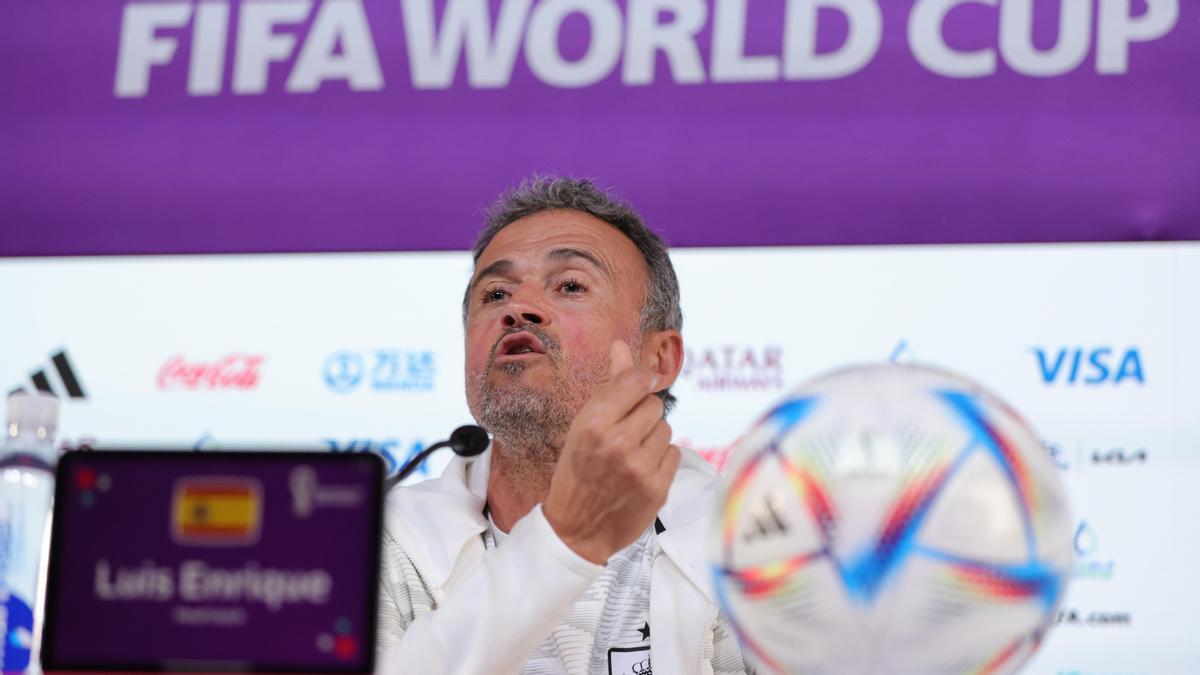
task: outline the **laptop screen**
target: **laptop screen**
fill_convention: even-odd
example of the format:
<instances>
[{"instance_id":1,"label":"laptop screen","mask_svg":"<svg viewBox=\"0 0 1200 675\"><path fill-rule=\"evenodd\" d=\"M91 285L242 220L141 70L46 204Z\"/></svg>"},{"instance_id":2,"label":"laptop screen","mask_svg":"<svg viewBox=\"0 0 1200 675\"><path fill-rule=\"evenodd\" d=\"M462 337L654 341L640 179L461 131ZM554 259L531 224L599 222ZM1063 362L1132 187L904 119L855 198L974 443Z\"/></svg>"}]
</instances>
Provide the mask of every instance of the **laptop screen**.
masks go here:
<instances>
[{"instance_id":1,"label":"laptop screen","mask_svg":"<svg viewBox=\"0 0 1200 675\"><path fill-rule=\"evenodd\" d=\"M107 451L67 453L58 466L41 663L46 671L166 671L370 672L373 665L383 473L382 461L375 455L278 452L179 452Z\"/></svg>"}]
</instances>

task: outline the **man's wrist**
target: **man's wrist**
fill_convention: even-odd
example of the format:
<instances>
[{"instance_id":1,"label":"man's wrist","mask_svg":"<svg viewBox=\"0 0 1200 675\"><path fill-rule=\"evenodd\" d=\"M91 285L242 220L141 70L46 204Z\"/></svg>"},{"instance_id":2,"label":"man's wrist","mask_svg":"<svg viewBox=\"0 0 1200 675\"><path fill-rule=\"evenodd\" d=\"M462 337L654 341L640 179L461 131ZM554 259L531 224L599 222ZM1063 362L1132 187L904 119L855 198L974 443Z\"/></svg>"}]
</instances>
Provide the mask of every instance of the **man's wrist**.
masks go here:
<instances>
[{"instance_id":1,"label":"man's wrist","mask_svg":"<svg viewBox=\"0 0 1200 675\"><path fill-rule=\"evenodd\" d=\"M548 510L542 505L543 516L558 539L576 555L594 565L606 565L609 555L600 550L593 540L564 526L555 516L552 512Z\"/></svg>"}]
</instances>

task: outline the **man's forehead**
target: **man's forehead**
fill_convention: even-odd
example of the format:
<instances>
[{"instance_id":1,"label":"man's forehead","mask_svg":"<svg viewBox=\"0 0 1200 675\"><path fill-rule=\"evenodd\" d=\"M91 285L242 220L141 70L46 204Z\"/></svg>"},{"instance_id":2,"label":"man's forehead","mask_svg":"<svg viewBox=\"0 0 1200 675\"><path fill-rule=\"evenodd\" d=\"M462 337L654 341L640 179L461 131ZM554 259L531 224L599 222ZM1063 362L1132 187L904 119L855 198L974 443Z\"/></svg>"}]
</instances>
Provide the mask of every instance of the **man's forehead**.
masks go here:
<instances>
[{"instance_id":1,"label":"man's forehead","mask_svg":"<svg viewBox=\"0 0 1200 675\"><path fill-rule=\"evenodd\" d=\"M500 229L481 253L475 268L481 271L485 268L511 270L516 261L540 262L545 261L557 262L574 260L588 263L611 275L622 261L623 256L641 256L632 241L612 225L586 213L570 210L556 210L537 213L520 219Z\"/></svg>"}]
</instances>

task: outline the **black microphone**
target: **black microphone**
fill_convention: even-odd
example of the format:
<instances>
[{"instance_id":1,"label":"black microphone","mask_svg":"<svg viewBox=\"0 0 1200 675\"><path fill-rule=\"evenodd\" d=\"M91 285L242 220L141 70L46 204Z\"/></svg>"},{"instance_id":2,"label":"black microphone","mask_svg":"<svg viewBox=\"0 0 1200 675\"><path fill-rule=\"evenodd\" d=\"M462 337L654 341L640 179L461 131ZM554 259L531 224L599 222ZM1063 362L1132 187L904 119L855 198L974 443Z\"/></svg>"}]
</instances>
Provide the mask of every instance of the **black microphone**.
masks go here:
<instances>
[{"instance_id":1,"label":"black microphone","mask_svg":"<svg viewBox=\"0 0 1200 675\"><path fill-rule=\"evenodd\" d=\"M465 425L459 427L453 432L448 440L433 444L424 450L417 456L404 465L394 477L388 479L385 485L386 490L389 490L414 472L431 453L443 447L450 447L458 456L469 457L477 455L485 451L489 443L487 432L481 427L474 425Z\"/></svg>"}]
</instances>

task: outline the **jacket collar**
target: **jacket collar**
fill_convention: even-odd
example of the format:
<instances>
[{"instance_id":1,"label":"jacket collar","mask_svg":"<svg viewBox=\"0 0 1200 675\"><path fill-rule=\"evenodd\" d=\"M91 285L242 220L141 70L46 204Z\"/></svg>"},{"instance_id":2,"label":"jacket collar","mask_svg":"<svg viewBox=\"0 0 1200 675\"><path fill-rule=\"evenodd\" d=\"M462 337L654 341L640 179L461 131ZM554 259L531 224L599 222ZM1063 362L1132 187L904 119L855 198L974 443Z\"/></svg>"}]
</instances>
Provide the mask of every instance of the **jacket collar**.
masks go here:
<instances>
[{"instance_id":1,"label":"jacket collar","mask_svg":"<svg viewBox=\"0 0 1200 675\"><path fill-rule=\"evenodd\" d=\"M483 543L479 536L489 526L483 513L490 469L491 445L486 451L473 458L453 457L440 477L409 486L394 488L387 497L386 528L397 539L430 586L439 590L445 585L464 546ZM681 449L681 462L659 517L666 529L657 539L663 552L710 601L714 599L707 559L707 547L712 519L711 510L716 494L717 473L705 460L691 450Z\"/></svg>"},{"instance_id":2,"label":"jacket collar","mask_svg":"<svg viewBox=\"0 0 1200 675\"><path fill-rule=\"evenodd\" d=\"M485 503L491 451L490 444L488 450L473 458L453 457L440 477L409 486L397 487L388 493L385 517L385 528L401 545L430 587L440 590L446 582L461 551L473 538L482 545L479 535L487 529L487 521L483 513Z\"/></svg>"},{"instance_id":3,"label":"jacket collar","mask_svg":"<svg viewBox=\"0 0 1200 675\"><path fill-rule=\"evenodd\" d=\"M667 500L659 515L665 529L658 537L658 543L663 552L710 602L716 602L708 556L719 477L714 468L694 451L681 448L681 462L669 492Z\"/></svg>"}]
</instances>

